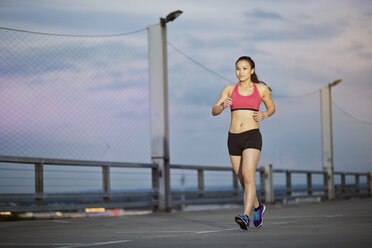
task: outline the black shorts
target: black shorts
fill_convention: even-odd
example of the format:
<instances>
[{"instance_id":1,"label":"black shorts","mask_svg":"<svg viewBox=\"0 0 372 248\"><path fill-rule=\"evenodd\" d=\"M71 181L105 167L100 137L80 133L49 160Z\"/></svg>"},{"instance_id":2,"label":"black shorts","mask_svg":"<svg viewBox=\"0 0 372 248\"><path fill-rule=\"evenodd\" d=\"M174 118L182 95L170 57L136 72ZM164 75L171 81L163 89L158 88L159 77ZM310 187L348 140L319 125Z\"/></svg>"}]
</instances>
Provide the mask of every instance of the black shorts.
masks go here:
<instances>
[{"instance_id":1,"label":"black shorts","mask_svg":"<svg viewBox=\"0 0 372 248\"><path fill-rule=\"evenodd\" d=\"M231 155L240 156L242 155L242 151L246 149L251 148L257 149L261 151L262 145L262 137L260 132L259 129L253 129L240 133L228 133L228 143L227 141L229 153Z\"/></svg>"}]
</instances>

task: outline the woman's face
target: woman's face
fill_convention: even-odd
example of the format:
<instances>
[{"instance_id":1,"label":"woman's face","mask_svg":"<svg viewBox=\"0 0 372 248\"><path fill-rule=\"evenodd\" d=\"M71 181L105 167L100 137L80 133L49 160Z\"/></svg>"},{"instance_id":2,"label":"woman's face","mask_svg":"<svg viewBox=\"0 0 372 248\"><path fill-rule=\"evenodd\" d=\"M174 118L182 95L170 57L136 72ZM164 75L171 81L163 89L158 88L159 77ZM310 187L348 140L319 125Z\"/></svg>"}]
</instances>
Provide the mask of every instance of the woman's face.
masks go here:
<instances>
[{"instance_id":1,"label":"woman's face","mask_svg":"<svg viewBox=\"0 0 372 248\"><path fill-rule=\"evenodd\" d=\"M236 67L236 75L240 81L244 81L250 79L251 75L252 74L254 73L254 69L252 69L250 63L247 61L245 60L241 60L237 62Z\"/></svg>"}]
</instances>

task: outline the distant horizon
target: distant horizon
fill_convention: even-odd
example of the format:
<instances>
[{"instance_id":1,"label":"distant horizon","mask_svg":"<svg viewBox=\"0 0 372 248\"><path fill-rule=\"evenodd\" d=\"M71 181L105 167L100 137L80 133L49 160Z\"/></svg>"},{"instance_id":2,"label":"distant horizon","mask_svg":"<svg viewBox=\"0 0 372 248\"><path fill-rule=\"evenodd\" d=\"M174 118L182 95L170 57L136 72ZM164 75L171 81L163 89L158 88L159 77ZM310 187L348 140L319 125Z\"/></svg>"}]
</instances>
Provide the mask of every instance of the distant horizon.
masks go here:
<instances>
[{"instance_id":1,"label":"distant horizon","mask_svg":"<svg viewBox=\"0 0 372 248\"><path fill-rule=\"evenodd\" d=\"M286 195L286 192L276 192L276 198L289 197L289 198L305 196L310 197L324 196L324 192L319 190L325 185L313 185L313 190L315 190L311 196L307 194L307 184L297 185L292 185L292 189L297 190L304 190L294 192L289 196ZM102 197L93 197L71 198L66 197L64 198L45 198L44 200L51 203L56 202L72 202L84 200L91 201L102 200ZM182 196L182 191L195 191L195 195L193 195L186 198L193 199L197 196L197 187L188 187L183 189L181 188L173 188L172 192L173 191L179 191L180 193L172 197L176 197ZM152 199L152 196L129 196L127 197L113 196L109 198L111 198L114 203L116 199L120 199L129 198L123 201L128 201L128 199L133 199L130 201L135 201L135 199L140 199L143 201L144 197L149 200ZM232 191L232 187L230 188L226 186L224 187L212 187L204 191L207 195L209 191L216 191L221 190L222 193ZM136 190L131 190L127 191L117 190L112 191L111 193L121 193L144 192L153 192L148 189L140 189ZM58 192L58 194L69 193L73 194L96 193L103 193L99 191L89 190L84 191L74 192ZM17 202L30 203L36 201L33 199L21 199L19 200L8 200L5 202ZM368 194L367 183L360 183L361 193L365 187L366 191L364 194ZM274 191L286 189L286 185L283 185L278 186L274 187ZM239 188L239 195L243 196L242 188ZM261 186L257 185L258 195L260 195L260 187ZM54 194L52 193L44 193L47 194ZM3 202L0 198L0 203ZM213 194L218 194L217 192Z\"/></svg>"}]
</instances>

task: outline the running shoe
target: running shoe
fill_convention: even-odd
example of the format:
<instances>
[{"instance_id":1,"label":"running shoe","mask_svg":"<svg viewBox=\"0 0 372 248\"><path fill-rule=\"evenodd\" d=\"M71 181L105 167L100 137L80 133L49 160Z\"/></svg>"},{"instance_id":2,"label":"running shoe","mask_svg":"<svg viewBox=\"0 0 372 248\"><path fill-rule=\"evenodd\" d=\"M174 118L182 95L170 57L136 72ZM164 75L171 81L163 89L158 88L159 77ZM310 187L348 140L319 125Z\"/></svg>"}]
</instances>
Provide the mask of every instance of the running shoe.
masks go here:
<instances>
[{"instance_id":1,"label":"running shoe","mask_svg":"<svg viewBox=\"0 0 372 248\"><path fill-rule=\"evenodd\" d=\"M248 230L249 224L250 221L248 216L243 214L239 215L235 217L235 222L239 224L240 228L244 230Z\"/></svg>"},{"instance_id":2,"label":"running shoe","mask_svg":"<svg viewBox=\"0 0 372 248\"><path fill-rule=\"evenodd\" d=\"M263 215L265 211L266 208L264 204L260 203L259 202L260 206L260 209L256 211L254 211L254 226L258 228L260 228L263 224Z\"/></svg>"}]
</instances>

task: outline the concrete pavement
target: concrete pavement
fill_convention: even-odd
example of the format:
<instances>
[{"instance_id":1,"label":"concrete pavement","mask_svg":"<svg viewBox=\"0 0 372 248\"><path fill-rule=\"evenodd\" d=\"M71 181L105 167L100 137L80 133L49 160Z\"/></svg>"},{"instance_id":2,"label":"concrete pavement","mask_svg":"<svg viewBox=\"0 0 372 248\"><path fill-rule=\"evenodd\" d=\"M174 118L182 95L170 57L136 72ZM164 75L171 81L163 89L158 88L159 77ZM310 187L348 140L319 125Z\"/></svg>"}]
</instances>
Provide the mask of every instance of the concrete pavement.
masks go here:
<instances>
[{"instance_id":1,"label":"concrete pavement","mask_svg":"<svg viewBox=\"0 0 372 248\"><path fill-rule=\"evenodd\" d=\"M372 199L364 199L340 200L298 205L268 205L264 217L263 227L259 229L253 227L246 231L240 230L234 220L234 216L240 213L241 209L234 208L214 210L171 213L160 213L145 215L136 215L113 217L102 217L70 219L40 220L26 221L0 222L0 247L53 247L62 248L85 247L100 247L104 248L119 247L194 247L286 247L335 247L372 247Z\"/></svg>"}]
</instances>

